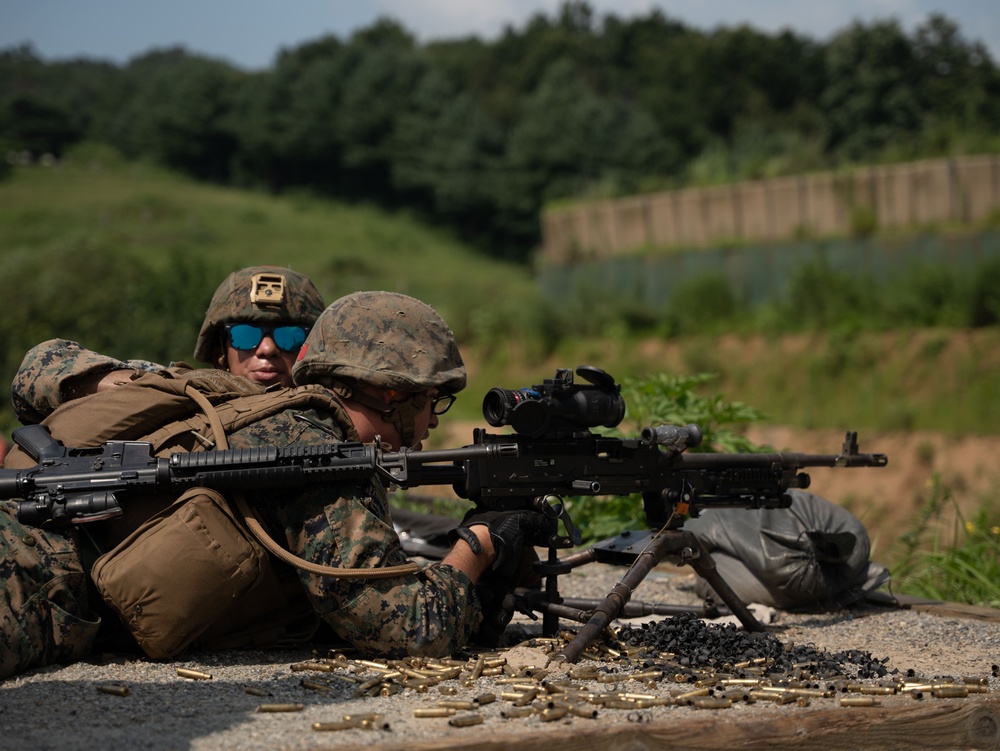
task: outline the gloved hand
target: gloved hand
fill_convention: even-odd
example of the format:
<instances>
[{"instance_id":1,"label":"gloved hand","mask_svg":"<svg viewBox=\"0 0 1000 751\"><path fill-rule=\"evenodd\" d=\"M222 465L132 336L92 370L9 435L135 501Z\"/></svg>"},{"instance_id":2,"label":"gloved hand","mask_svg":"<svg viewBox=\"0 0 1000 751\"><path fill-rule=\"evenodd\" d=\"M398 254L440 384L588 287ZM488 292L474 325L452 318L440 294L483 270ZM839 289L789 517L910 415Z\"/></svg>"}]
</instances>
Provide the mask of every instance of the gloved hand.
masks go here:
<instances>
[{"instance_id":1,"label":"gloved hand","mask_svg":"<svg viewBox=\"0 0 1000 751\"><path fill-rule=\"evenodd\" d=\"M526 510L504 511L483 511L473 510L468 513L455 531L456 535L465 540L476 553L482 552L482 548L471 527L484 524L489 530L496 556L491 568L491 577L506 579L512 581L521 566L523 554L528 551L533 552L533 546L537 543L542 543L552 530L555 521L538 512Z\"/></svg>"}]
</instances>

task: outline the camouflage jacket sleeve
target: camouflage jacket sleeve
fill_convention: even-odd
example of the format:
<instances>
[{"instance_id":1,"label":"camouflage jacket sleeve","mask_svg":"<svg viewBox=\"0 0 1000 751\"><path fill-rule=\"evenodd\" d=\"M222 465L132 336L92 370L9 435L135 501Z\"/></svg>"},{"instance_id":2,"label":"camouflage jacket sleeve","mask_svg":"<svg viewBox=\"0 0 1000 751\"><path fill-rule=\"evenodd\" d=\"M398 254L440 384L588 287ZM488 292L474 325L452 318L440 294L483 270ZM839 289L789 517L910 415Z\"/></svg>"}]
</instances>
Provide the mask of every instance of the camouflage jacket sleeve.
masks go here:
<instances>
[{"instance_id":1,"label":"camouflage jacket sleeve","mask_svg":"<svg viewBox=\"0 0 1000 751\"><path fill-rule=\"evenodd\" d=\"M25 356L11 386L11 395L15 413L22 424L39 423L66 400L64 390L65 384L73 379L123 369L150 371L165 370L164 366L144 360L120 360L91 351L70 340L52 339L35 346Z\"/></svg>"},{"instance_id":2,"label":"camouflage jacket sleeve","mask_svg":"<svg viewBox=\"0 0 1000 751\"><path fill-rule=\"evenodd\" d=\"M437 563L411 575L382 579L343 579L298 572L314 609L340 636L366 652L395 656L411 655L446 656L466 644L479 624L482 613L471 582L464 574L447 565ZM278 497L257 496L255 502L293 553L314 563L345 569L391 566L408 562L391 521L385 489L378 481L345 483L289 492ZM241 431L251 444L329 442L331 437L302 422L280 415ZM243 443L236 433L233 447Z\"/></svg>"}]
</instances>

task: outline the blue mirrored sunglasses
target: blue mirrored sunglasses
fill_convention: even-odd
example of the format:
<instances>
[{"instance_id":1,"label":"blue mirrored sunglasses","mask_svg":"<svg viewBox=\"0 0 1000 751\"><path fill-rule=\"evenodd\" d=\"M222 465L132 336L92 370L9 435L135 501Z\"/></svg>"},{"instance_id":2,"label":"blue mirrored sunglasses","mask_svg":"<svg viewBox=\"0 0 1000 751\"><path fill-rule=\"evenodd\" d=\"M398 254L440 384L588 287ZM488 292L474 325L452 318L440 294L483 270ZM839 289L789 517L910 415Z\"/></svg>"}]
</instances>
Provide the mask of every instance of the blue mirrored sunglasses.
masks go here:
<instances>
[{"instance_id":1,"label":"blue mirrored sunglasses","mask_svg":"<svg viewBox=\"0 0 1000 751\"><path fill-rule=\"evenodd\" d=\"M290 353L298 351L305 341L308 331L306 327L295 325L267 326L245 323L226 324L225 329L227 333L229 345L239 351L253 351L258 347L265 336L271 337L279 350Z\"/></svg>"}]
</instances>

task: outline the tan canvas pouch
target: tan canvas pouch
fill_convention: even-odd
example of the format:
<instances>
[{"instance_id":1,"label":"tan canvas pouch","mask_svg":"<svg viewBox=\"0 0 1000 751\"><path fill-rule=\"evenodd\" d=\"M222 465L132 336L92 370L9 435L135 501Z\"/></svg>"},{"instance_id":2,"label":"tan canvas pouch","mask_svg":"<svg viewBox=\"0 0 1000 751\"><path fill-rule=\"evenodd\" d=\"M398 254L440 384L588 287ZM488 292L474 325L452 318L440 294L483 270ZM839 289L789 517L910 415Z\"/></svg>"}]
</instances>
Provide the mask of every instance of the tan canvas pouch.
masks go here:
<instances>
[{"instance_id":1,"label":"tan canvas pouch","mask_svg":"<svg viewBox=\"0 0 1000 751\"><path fill-rule=\"evenodd\" d=\"M169 659L182 652L223 613L257 584L269 564L265 550L235 522L222 495L205 488L192 488L184 493L174 504L151 518L115 548L97 559L90 574L103 599L118 612L144 652L152 658Z\"/></svg>"}]
</instances>

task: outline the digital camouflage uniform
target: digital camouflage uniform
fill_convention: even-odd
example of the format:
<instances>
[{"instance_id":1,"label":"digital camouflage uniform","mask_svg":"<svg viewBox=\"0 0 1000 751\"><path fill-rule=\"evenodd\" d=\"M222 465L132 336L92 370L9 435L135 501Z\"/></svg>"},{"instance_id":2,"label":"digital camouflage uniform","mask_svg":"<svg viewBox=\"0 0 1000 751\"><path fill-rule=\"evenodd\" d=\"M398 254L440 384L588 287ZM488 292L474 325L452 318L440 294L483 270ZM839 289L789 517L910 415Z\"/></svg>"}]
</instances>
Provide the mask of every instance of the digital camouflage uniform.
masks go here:
<instances>
[{"instance_id":1,"label":"digital camouflage uniform","mask_svg":"<svg viewBox=\"0 0 1000 751\"><path fill-rule=\"evenodd\" d=\"M145 360L132 360L124 361L87 350L76 342L62 339L52 339L35 346L25 356L11 386L11 395L14 412L23 425L39 423L67 400L62 387L68 380L84 376L104 374L116 370L130 370L160 372L169 368ZM181 370L189 369L184 364L177 364L176 369Z\"/></svg>"},{"instance_id":2,"label":"digital camouflage uniform","mask_svg":"<svg viewBox=\"0 0 1000 751\"><path fill-rule=\"evenodd\" d=\"M31 668L58 662L69 662L84 656L89 652L96 638L100 621L88 605L86 576L73 537L24 526L16 518L16 503L0 502L0 679Z\"/></svg>"},{"instance_id":3,"label":"digital camouflage uniform","mask_svg":"<svg viewBox=\"0 0 1000 751\"><path fill-rule=\"evenodd\" d=\"M465 372L450 330L430 308L411 298L390 293L358 293L335 303L325 312L308 337L294 371L295 383L327 379L362 378L377 385L457 391L465 386ZM374 581L325 577L298 570L297 576L314 612L326 620L337 634L361 648L378 654L446 655L468 641L480 620L480 607L469 578L452 567L439 563L412 575ZM257 509L274 536L293 553L312 562L342 568L382 567L406 562L389 516L385 488L375 480L369 483L317 487L301 490L247 492L248 503ZM334 414L318 410L299 410L308 420L297 419L295 411L287 411L256 421L229 434L231 448L329 443L353 435L344 413ZM13 669L79 656L90 646L86 643L71 651L45 650L36 638L29 661L20 661ZM5 621L3 638L11 642L23 637L24 626L11 629ZM21 395L42 393L23 379L18 388ZM89 616L79 594L72 600L82 618ZM353 346L354 354L346 359L341 356ZM129 500L132 509L141 502ZM108 522L91 525L111 527Z\"/></svg>"}]
</instances>

